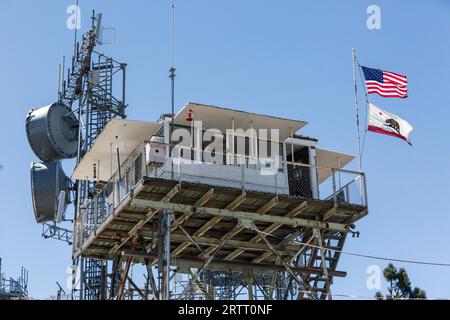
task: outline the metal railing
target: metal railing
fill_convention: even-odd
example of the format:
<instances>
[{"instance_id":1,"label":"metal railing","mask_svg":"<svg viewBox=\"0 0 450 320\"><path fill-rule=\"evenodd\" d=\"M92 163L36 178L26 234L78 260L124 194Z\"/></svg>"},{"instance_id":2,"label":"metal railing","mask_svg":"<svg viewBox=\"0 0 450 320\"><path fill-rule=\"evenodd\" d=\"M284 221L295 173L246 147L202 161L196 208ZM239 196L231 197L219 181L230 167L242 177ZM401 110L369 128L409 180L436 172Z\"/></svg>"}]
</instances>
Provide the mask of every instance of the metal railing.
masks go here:
<instances>
[{"instance_id":1,"label":"metal railing","mask_svg":"<svg viewBox=\"0 0 450 320\"><path fill-rule=\"evenodd\" d=\"M74 244L74 250L80 249L85 240L95 233L100 225L113 213L115 209L131 191L142 178L146 175L145 152L145 143L142 143L130 154L107 182L99 181L94 185L94 196L81 205L80 216L76 218L73 238Z\"/></svg>"},{"instance_id":2,"label":"metal railing","mask_svg":"<svg viewBox=\"0 0 450 320\"><path fill-rule=\"evenodd\" d=\"M289 195L298 197L322 200L333 200L336 204L343 203L366 206L367 202L365 177L364 173L348 170L269 158L259 158L242 155L215 154L216 162L205 162L201 152L199 154L200 160L192 160L196 151L186 147L184 154L175 150L171 157L157 170L156 177L170 180L173 175L173 180L213 185L211 186L238 187L247 190Z\"/></svg>"},{"instance_id":3,"label":"metal railing","mask_svg":"<svg viewBox=\"0 0 450 320\"><path fill-rule=\"evenodd\" d=\"M259 159L241 155L225 155L214 158L225 161L203 162L203 152L187 148L172 151L172 157L167 159L159 166L147 165L145 148L147 141L137 147L127 158L107 182L97 182L93 198L82 205L81 214L76 220L74 238L75 250L80 247L86 239L97 231L98 227L112 214L114 210L145 176L181 182L199 183L214 186L232 187L247 190L289 195L297 197L329 201L333 201L335 206L345 203L354 205L367 206L366 182L364 173L342 169L332 168L275 159ZM195 160L195 155L200 156L202 161Z\"/></svg>"}]
</instances>

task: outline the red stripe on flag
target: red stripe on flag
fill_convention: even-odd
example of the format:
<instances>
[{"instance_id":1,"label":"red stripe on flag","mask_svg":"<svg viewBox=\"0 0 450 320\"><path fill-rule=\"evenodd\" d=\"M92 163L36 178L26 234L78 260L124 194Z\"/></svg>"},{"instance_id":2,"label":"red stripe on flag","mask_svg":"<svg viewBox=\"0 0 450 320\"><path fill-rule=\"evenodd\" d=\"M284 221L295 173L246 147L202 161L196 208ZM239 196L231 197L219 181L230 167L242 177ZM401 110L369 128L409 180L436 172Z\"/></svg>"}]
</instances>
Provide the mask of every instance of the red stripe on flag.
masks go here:
<instances>
[{"instance_id":1,"label":"red stripe on flag","mask_svg":"<svg viewBox=\"0 0 450 320\"><path fill-rule=\"evenodd\" d=\"M407 94L391 93L385 93L379 90L373 89L372 90L368 90L368 92L366 93L370 94L374 93L378 94L383 97L390 98L401 98L403 99L408 97L408 95Z\"/></svg>"},{"instance_id":2,"label":"red stripe on flag","mask_svg":"<svg viewBox=\"0 0 450 320\"><path fill-rule=\"evenodd\" d=\"M406 141L407 142L411 145L411 143L403 136L399 134L392 132L384 130L381 128L375 126L369 125L368 126L368 131L375 132L375 133L384 134L390 136L396 137Z\"/></svg>"},{"instance_id":3,"label":"red stripe on flag","mask_svg":"<svg viewBox=\"0 0 450 320\"><path fill-rule=\"evenodd\" d=\"M397 88L405 90L407 90L407 85L399 85L395 83L390 82L386 83L382 83L375 81L370 80L365 82L367 83L365 84L370 85L376 85L381 87L392 88Z\"/></svg>"},{"instance_id":4,"label":"red stripe on flag","mask_svg":"<svg viewBox=\"0 0 450 320\"><path fill-rule=\"evenodd\" d=\"M373 93L378 94L383 97L394 98L408 98L408 90L406 85L399 85L398 83L392 82L383 83L372 80L366 80L366 87L368 95Z\"/></svg>"},{"instance_id":5,"label":"red stripe on flag","mask_svg":"<svg viewBox=\"0 0 450 320\"><path fill-rule=\"evenodd\" d=\"M407 82L407 77L404 75L403 75L396 73L388 71L383 71L384 75L390 76L397 79L398 80L402 81Z\"/></svg>"},{"instance_id":6,"label":"red stripe on flag","mask_svg":"<svg viewBox=\"0 0 450 320\"><path fill-rule=\"evenodd\" d=\"M377 89L383 92L396 92L400 94L407 94L407 90L400 89L395 87L391 87L385 88L375 85L368 85L367 88L368 90Z\"/></svg>"},{"instance_id":7,"label":"red stripe on flag","mask_svg":"<svg viewBox=\"0 0 450 320\"><path fill-rule=\"evenodd\" d=\"M390 72L385 72L384 70L383 75L384 84L385 83L391 83L402 86L406 86L407 84L407 80L406 76L400 75Z\"/></svg>"}]
</instances>

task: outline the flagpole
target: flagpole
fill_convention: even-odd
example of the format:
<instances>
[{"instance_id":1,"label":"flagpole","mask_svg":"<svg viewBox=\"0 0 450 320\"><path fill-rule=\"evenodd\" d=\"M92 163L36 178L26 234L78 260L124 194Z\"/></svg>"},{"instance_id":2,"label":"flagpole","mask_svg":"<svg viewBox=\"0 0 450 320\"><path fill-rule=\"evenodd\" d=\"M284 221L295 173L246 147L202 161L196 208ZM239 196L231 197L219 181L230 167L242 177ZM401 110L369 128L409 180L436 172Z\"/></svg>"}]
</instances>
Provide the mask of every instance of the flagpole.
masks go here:
<instances>
[{"instance_id":1,"label":"flagpole","mask_svg":"<svg viewBox=\"0 0 450 320\"><path fill-rule=\"evenodd\" d=\"M355 103L356 123L357 130L356 137L357 142L358 160L358 167L360 172L362 172L361 154L360 131L359 110L357 86L356 73L356 59L355 50L353 47L352 51L353 69L354 91L355 98L354 103Z\"/></svg>"}]
</instances>

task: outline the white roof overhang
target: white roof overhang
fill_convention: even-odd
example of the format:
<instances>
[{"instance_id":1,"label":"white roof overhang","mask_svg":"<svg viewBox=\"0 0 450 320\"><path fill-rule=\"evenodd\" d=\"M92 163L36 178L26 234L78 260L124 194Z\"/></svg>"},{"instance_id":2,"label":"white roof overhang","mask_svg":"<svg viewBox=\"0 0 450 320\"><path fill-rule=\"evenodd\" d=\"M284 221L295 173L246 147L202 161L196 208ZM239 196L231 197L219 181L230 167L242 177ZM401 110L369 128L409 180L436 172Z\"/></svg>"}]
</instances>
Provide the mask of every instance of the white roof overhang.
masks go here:
<instances>
[{"instance_id":1,"label":"white roof overhang","mask_svg":"<svg viewBox=\"0 0 450 320\"><path fill-rule=\"evenodd\" d=\"M92 147L84 156L78 164L72 174L71 179L87 180L97 180L108 181L114 172L118 170L117 159L117 147L119 151L120 162L123 163L137 146L143 142L150 139L161 128L162 124L140 121L117 119L112 119L105 127L97 137ZM94 179L94 164L97 166L96 178Z\"/></svg>"},{"instance_id":2,"label":"white roof overhang","mask_svg":"<svg viewBox=\"0 0 450 320\"><path fill-rule=\"evenodd\" d=\"M202 121L202 129L206 130L211 128L218 129L225 135L227 129L232 129L232 124L234 119L234 129L243 129L244 131L252 127L257 130L262 129L267 129L267 134L270 138L270 129L279 129L279 142L283 141L302 128L308 123L304 121L295 120L241 111L232 109L194 103L191 102L186 105L175 115L174 121L174 125L191 126L191 122L186 120L189 110L192 110L193 119L196 121Z\"/></svg>"},{"instance_id":3,"label":"white roof overhang","mask_svg":"<svg viewBox=\"0 0 450 320\"><path fill-rule=\"evenodd\" d=\"M342 153L326 150L316 148L316 165L320 167L338 169L342 169L350 162L354 159L354 156ZM318 168L318 180L319 184L323 182L328 179L331 175L331 170L322 169Z\"/></svg>"}]
</instances>

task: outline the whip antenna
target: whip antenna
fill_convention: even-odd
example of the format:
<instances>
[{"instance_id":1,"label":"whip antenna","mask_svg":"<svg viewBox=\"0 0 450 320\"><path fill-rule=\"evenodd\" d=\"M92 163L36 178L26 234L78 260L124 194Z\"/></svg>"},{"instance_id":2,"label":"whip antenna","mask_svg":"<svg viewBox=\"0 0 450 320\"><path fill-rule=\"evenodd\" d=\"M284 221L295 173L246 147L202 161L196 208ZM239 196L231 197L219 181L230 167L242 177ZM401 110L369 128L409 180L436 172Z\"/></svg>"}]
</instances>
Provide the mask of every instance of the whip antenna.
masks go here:
<instances>
[{"instance_id":1,"label":"whip antenna","mask_svg":"<svg viewBox=\"0 0 450 320\"><path fill-rule=\"evenodd\" d=\"M172 1L171 10L171 66L169 70L169 77L171 80L171 120L169 134L169 148L170 152L169 153L170 157L172 157L172 147L171 136L173 131L174 113L174 93L175 87L174 89L175 83L174 84L175 77L175 73L176 69L174 67L174 18L175 20L174 12L175 8L174 1ZM174 177L174 174L173 161L171 161L172 165L171 174L171 178L173 181Z\"/></svg>"}]
</instances>

